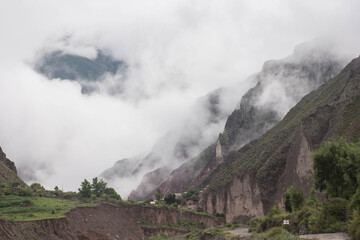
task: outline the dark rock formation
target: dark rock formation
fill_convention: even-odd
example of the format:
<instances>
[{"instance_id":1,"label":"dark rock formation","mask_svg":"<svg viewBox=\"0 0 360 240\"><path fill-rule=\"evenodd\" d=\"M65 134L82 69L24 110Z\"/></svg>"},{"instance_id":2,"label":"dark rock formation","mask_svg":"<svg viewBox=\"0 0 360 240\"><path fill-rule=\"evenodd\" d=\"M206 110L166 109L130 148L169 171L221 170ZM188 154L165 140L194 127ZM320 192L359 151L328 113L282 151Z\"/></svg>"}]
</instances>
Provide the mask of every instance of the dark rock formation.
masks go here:
<instances>
[{"instance_id":1,"label":"dark rock formation","mask_svg":"<svg viewBox=\"0 0 360 240\"><path fill-rule=\"evenodd\" d=\"M6 159L6 154L3 152L1 146L0 148L0 162L6 166L12 171L16 174L17 174L17 170L14 162L10 161L7 157Z\"/></svg>"},{"instance_id":2,"label":"dark rock formation","mask_svg":"<svg viewBox=\"0 0 360 240\"><path fill-rule=\"evenodd\" d=\"M17 170L14 162L13 162L7 158L5 153L3 152L1 146L0 148L0 181L4 183L8 183L17 182L21 184L26 184L18 177L17 173Z\"/></svg>"}]
</instances>

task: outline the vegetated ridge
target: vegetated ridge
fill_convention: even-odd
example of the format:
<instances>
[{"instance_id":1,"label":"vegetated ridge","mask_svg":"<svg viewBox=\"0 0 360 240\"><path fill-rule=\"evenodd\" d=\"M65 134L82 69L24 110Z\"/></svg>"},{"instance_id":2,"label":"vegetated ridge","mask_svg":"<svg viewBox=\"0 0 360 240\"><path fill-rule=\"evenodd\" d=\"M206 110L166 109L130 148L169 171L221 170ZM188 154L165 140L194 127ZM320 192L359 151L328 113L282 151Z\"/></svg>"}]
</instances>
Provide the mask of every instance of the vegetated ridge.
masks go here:
<instances>
[{"instance_id":1,"label":"vegetated ridge","mask_svg":"<svg viewBox=\"0 0 360 240\"><path fill-rule=\"evenodd\" d=\"M200 186L206 188L199 204L203 209L210 213L225 213L227 221L232 221L242 215L253 216L260 216L265 214L273 205L276 199L283 205L283 196L287 188L296 183L300 185L305 193L309 193L314 184L311 152L316 149L325 141L340 137L350 141L356 141L360 136L360 58L356 58L349 64L335 77L318 89L305 96L300 102L287 113L283 120L259 138L249 143L239 150L230 152L223 165L215 170L201 182Z\"/></svg>"},{"instance_id":2,"label":"vegetated ridge","mask_svg":"<svg viewBox=\"0 0 360 240\"><path fill-rule=\"evenodd\" d=\"M36 71L47 77L49 79L55 79L75 81L80 84L82 93L88 94L98 90L104 80L106 74L113 75L120 73L123 75L117 79L116 89L115 89L108 93L118 93L122 91L122 84L125 80L126 71L128 67L126 62L117 60L110 55L106 54L101 50L97 50L96 58L92 59L74 54L66 53L60 50L49 52L41 56L36 62L34 67Z\"/></svg>"}]
</instances>

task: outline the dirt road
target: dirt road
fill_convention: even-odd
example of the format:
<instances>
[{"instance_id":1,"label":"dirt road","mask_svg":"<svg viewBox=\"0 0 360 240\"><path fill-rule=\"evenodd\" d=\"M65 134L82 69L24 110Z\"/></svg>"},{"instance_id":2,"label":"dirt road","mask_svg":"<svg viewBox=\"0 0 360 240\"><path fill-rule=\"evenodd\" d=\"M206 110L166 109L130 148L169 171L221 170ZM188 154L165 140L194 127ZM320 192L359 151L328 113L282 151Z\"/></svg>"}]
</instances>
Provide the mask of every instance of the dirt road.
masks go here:
<instances>
[{"instance_id":1,"label":"dirt road","mask_svg":"<svg viewBox=\"0 0 360 240\"><path fill-rule=\"evenodd\" d=\"M247 237L251 235L248 231L248 228L242 227L238 227L240 228L237 228L233 230L227 231L228 232L232 234L234 236L236 236Z\"/></svg>"},{"instance_id":2,"label":"dirt road","mask_svg":"<svg viewBox=\"0 0 360 240\"><path fill-rule=\"evenodd\" d=\"M310 239L327 240L350 240L350 237L345 233L329 233L327 234L317 234L305 235L301 235L300 238L305 239Z\"/></svg>"}]
</instances>

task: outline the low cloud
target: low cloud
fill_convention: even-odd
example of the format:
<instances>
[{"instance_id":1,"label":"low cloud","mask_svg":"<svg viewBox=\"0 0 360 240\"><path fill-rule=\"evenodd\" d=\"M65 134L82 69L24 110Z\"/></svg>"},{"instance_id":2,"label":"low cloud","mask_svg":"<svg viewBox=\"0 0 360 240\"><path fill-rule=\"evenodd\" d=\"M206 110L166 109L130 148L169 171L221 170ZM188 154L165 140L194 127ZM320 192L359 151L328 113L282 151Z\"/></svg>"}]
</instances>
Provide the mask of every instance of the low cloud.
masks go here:
<instances>
[{"instance_id":1,"label":"low cloud","mask_svg":"<svg viewBox=\"0 0 360 240\"><path fill-rule=\"evenodd\" d=\"M190 111L198 98L220 87L238 84L240 92L230 90L224 102L223 107L230 111L239 100L242 94L248 87L240 84L250 75L260 70L264 61L283 57L290 54L294 46L301 42L322 36L341 40L337 50L349 58L359 55L359 33L354 30L354 23L360 22L360 16L356 11L360 7L358 1L291 1L240 1L213 2L203 1L75 1L36 1L6 0L0 2L0 30L2 34L0 64L0 144L9 157L15 162L22 176L26 177L29 183L36 180L48 187L63 186L64 190L76 190L84 178L92 178L121 158L149 153L159 139L180 126L186 121L202 122L201 111L196 112ZM121 97L107 93L116 79L107 78L108 86L105 90L88 95L81 94L81 86L77 82L54 80L50 81L33 70L32 65L37 56L52 49L61 49L68 53L94 58L97 49L103 49L129 64L129 70ZM222 128L221 124L203 132L205 140L210 139ZM126 194L132 187L129 182L117 182L114 187ZM274 91L282 88L273 85Z\"/></svg>"}]
</instances>

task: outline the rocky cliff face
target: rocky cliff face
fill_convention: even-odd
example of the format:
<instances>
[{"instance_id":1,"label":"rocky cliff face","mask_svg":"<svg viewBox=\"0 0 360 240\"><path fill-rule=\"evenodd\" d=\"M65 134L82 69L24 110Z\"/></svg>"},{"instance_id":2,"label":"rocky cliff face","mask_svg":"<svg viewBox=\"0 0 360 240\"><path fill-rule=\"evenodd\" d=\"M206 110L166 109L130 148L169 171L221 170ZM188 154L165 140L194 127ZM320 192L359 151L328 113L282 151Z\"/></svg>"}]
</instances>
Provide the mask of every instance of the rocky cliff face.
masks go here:
<instances>
[{"instance_id":1,"label":"rocky cliff face","mask_svg":"<svg viewBox=\"0 0 360 240\"><path fill-rule=\"evenodd\" d=\"M313 48L307 42L295 48L293 55L284 59L278 60L272 60L265 63L261 71L256 77L258 83L255 87L251 89L242 97L239 109L237 109L228 117L223 134L220 136L221 142L225 152L236 150L253 139L257 138L281 120L285 115L303 96L316 89L339 73L345 64L334 55L329 54L328 50L319 48Z\"/></svg>"},{"instance_id":2,"label":"rocky cliff face","mask_svg":"<svg viewBox=\"0 0 360 240\"><path fill-rule=\"evenodd\" d=\"M291 107L295 105L302 97L311 91L316 89L336 75L340 71L344 64L342 60L338 59L335 55L329 54L328 49L322 49L321 47L313 48L311 44L306 43L297 47L292 55L284 59L269 61L265 63L261 72L256 75L257 84L242 97L239 108L234 110L228 118L226 122L224 131L219 137L217 143L212 145L197 157L182 165L171 173L170 177L158 188L165 194L172 192L182 192L189 188L197 186L202 181L219 166L217 161L216 153L221 151L222 158L226 160L229 153L237 150L252 140L260 136L280 121Z\"/></svg>"},{"instance_id":3,"label":"rocky cliff face","mask_svg":"<svg viewBox=\"0 0 360 240\"><path fill-rule=\"evenodd\" d=\"M283 203L283 195L287 188L293 184L299 184L307 195L314 184L311 152L323 142L340 136L350 140L357 140L360 136L360 104L360 57L350 63L341 73L318 89L305 96L296 106L292 108L282 121L259 138L251 142L238 151L231 153L236 156L225 160L227 164L223 168L216 171L205 180L209 185L203 195L200 204L205 210L211 213L222 212L226 214L227 221L231 221L242 215L251 215L255 216L264 215L272 206L275 200Z\"/></svg>"},{"instance_id":4,"label":"rocky cliff face","mask_svg":"<svg viewBox=\"0 0 360 240\"><path fill-rule=\"evenodd\" d=\"M19 178L17 174L17 170L15 164L7 158L5 153L3 152L1 146L0 148L0 181L4 183L17 182L24 184L24 182Z\"/></svg>"},{"instance_id":5,"label":"rocky cliff face","mask_svg":"<svg viewBox=\"0 0 360 240\"><path fill-rule=\"evenodd\" d=\"M95 207L83 207L74 209L67 213L65 218L57 219L51 219L35 221L15 222L0 220L0 239L13 239L26 240L30 239L49 240L58 240L62 239L75 240L96 240L131 239L135 240L142 239L146 239L153 234L164 231L164 229L152 227L151 230L140 224L145 223L154 225L177 225L181 219L186 219L201 224L202 228L214 227L223 224L221 221L217 220L210 216L202 215L189 212L182 212L176 209L170 209L163 207L150 207L135 205L121 205L117 206L109 205L102 205Z\"/></svg>"}]
</instances>

